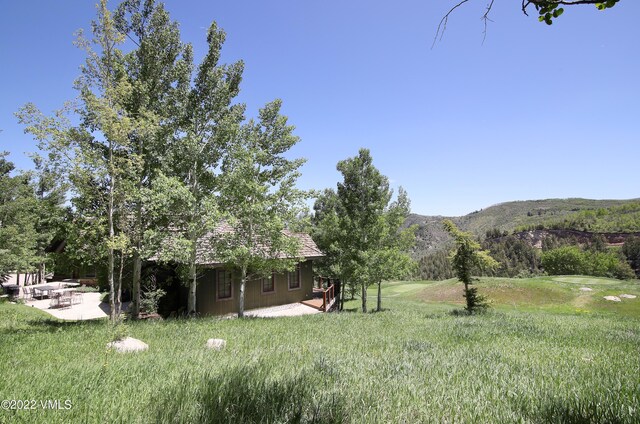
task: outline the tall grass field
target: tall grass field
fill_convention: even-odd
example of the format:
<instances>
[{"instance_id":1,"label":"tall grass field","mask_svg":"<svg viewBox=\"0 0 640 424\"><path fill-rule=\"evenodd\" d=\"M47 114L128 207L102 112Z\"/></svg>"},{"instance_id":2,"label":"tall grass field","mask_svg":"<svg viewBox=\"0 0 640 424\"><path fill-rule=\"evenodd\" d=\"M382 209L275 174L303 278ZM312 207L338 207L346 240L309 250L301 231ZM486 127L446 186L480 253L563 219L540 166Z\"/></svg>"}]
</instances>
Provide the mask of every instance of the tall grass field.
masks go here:
<instances>
[{"instance_id":1,"label":"tall grass field","mask_svg":"<svg viewBox=\"0 0 640 424\"><path fill-rule=\"evenodd\" d=\"M299 423L640 423L640 283L581 277L547 277L532 279L484 279L478 283L479 290L494 300L489 313L470 317L450 312L462 308L462 285L452 280L441 282L401 282L384 284L382 313L359 313L359 299L345 303L346 312L268 319L225 319L207 318L145 322L128 322L115 328L105 321L71 323L59 321L31 307L5 302L0 305L0 400L22 400L22 407L0 409L1 423ZM123 334L138 338L151 346L147 352L121 354L105 349L108 342ZM227 347L219 352L204 348L207 338L225 338ZM635 294L639 297L614 303L602 299L606 294Z\"/></svg>"}]
</instances>

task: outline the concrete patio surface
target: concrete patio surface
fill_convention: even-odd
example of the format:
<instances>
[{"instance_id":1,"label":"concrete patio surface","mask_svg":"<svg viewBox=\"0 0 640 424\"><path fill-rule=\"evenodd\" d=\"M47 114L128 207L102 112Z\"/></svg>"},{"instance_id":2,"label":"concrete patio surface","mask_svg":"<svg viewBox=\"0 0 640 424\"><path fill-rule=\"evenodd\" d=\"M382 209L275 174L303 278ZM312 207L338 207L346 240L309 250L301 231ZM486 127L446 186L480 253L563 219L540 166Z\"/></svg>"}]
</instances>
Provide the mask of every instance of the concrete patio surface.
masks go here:
<instances>
[{"instance_id":1,"label":"concrete patio surface","mask_svg":"<svg viewBox=\"0 0 640 424\"><path fill-rule=\"evenodd\" d=\"M83 293L83 299L82 303L74 304L69 307L62 308L56 307L50 307L50 299L45 299L41 300L35 299L27 301L26 305L38 308L48 313L57 318L64 320L87 320L92 319L105 318L109 316L110 310L109 304L100 301L102 293L93 292ZM122 309L124 313L128 308L128 302L124 302Z\"/></svg>"},{"instance_id":2,"label":"concrete patio surface","mask_svg":"<svg viewBox=\"0 0 640 424\"><path fill-rule=\"evenodd\" d=\"M321 313L321 311L315 308L299 303L294 303L272 307L249 310L245 312L245 316L265 318L289 316L297 316Z\"/></svg>"},{"instance_id":3,"label":"concrete patio surface","mask_svg":"<svg viewBox=\"0 0 640 424\"><path fill-rule=\"evenodd\" d=\"M45 299L41 300L35 299L27 301L25 305L37 308L46 312L57 318L64 320L86 320L104 318L109 316L110 308L108 303L100 302L101 293L83 293L83 302L79 304L74 304L70 307L61 308L55 307L50 307L50 299ZM273 307L256 309L246 311L245 315L249 317L266 318L307 315L321 313L321 311L309 306L298 303L283 305ZM128 310L129 302L124 302L122 309L124 313ZM237 313L229 316L232 317L237 316Z\"/></svg>"},{"instance_id":4,"label":"concrete patio surface","mask_svg":"<svg viewBox=\"0 0 640 424\"><path fill-rule=\"evenodd\" d=\"M85 320L105 318L109 317L110 309L109 304L100 301L102 293L94 292L86 292L82 294L83 299L81 303L73 304L69 307L51 307L51 301L47 298L41 300L36 298L28 300L25 304L28 306L37 308L46 312L57 318L64 320ZM299 303L288 304L271 307L248 310L244 314L249 317L266 318L307 315L321 313L318 309ZM122 312L128 312L129 302L124 302L122 306ZM229 317L237 317L237 314L229 314Z\"/></svg>"}]
</instances>

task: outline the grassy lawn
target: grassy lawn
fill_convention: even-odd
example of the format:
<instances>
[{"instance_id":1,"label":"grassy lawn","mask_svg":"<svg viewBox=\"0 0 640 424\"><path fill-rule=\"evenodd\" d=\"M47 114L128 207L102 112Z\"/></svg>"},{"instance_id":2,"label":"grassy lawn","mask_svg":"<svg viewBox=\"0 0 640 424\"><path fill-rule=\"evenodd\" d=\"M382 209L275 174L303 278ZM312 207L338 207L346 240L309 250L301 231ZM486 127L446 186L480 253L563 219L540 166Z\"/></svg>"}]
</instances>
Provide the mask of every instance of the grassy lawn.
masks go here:
<instances>
[{"instance_id":1,"label":"grassy lawn","mask_svg":"<svg viewBox=\"0 0 640 424\"><path fill-rule=\"evenodd\" d=\"M0 394L2 399L71 400L71 409L60 410L0 410L0 422L68 423L73 422L224 422L355 422L390 423L401 422L559 422L640 423L640 297L615 304L600 300L605 294L640 294L640 284L574 277L558 277L521 280L485 279L478 285L495 298L491 312L480 316L456 316L449 313L460 299L461 284L452 281L392 283L383 288L385 312L364 315L358 312L272 319L220 320L211 318L130 323L115 330L104 322L64 323L51 319L44 313L22 305L0 304ZM105 344L124 332L151 345L147 352L122 355L105 350ZM214 337L227 339L227 348L220 352L205 350L206 339ZM358 309L357 300L346 304L348 310ZM577 289L584 286L595 290L586 295ZM375 306L374 290L369 305Z\"/></svg>"}]
</instances>

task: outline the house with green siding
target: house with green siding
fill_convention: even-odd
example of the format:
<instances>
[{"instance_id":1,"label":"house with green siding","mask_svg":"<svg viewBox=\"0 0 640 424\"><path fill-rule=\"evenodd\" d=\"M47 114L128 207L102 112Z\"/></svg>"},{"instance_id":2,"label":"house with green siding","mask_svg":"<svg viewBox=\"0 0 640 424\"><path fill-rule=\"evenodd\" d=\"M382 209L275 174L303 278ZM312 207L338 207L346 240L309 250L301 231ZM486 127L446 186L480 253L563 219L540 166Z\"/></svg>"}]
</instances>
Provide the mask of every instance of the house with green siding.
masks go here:
<instances>
[{"instance_id":1,"label":"house with green siding","mask_svg":"<svg viewBox=\"0 0 640 424\"><path fill-rule=\"evenodd\" d=\"M313 298L314 279L312 266L313 260L318 259L324 256L308 234L285 231L288 236L296 238L300 249L296 258L300 260L292 271L280 272L273 272L270 276L254 280L247 281L245 289L245 310L282 305L309 300ZM196 309L199 314L206 315L222 315L237 312L240 281L239 275L216 260L205 238L199 244L197 256L198 267L203 270L198 280ZM215 231L232 231L229 227L223 226ZM281 257L281 259L294 259Z\"/></svg>"}]
</instances>

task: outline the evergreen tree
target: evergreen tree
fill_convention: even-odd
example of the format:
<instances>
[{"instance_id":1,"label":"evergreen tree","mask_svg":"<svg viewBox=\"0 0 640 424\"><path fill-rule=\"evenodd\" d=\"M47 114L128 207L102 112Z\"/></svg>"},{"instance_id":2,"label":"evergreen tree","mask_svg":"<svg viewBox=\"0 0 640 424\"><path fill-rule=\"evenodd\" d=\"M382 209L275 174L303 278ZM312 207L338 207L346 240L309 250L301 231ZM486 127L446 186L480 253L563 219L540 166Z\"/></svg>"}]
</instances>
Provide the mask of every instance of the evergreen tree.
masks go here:
<instances>
[{"instance_id":1,"label":"evergreen tree","mask_svg":"<svg viewBox=\"0 0 640 424\"><path fill-rule=\"evenodd\" d=\"M472 272L486 268L493 268L498 264L485 250L481 250L479 243L474 240L471 234L460 231L451 220L445 220L443 223L444 228L454 239L456 246L452 259L452 264L458 278L464 285L464 296L466 300L466 311L470 314L482 309L486 308L487 305L484 298L477 293L477 289L471 286L474 280Z\"/></svg>"}]
</instances>

